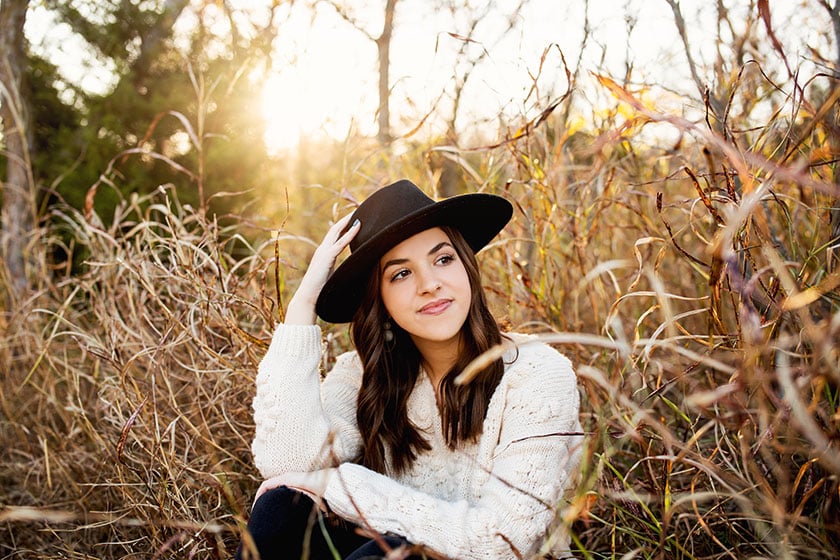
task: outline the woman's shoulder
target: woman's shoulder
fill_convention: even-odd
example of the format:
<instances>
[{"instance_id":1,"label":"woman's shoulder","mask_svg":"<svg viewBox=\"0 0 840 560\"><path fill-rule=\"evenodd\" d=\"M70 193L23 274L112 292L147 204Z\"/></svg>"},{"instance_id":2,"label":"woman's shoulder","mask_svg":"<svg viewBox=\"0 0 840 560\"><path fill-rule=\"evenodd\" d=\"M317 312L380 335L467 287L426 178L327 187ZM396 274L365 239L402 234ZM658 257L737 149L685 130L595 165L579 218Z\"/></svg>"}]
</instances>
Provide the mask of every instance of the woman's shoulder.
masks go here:
<instances>
[{"instance_id":1,"label":"woman's shoulder","mask_svg":"<svg viewBox=\"0 0 840 560\"><path fill-rule=\"evenodd\" d=\"M356 350L349 350L343 352L336 357L334 367L361 369L362 365L361 361Z\"/></svg>"},{"instance_id":2,"label":"woman's shoulder","mask_svg":"<svg viewBox=\"0 0 840 560\"><path fill-rule=\"evenodd\" d=\"M556 349L542 341L538 335L511 332L504 335L511 347L505 354L503 359L505 364L505 378L509 383L530 382L537 384L544 383L549 383L553 380L567 382L576 380L572 363L566 356Z\"/></svg>"},{"instance_id":3,"label":"woman's shoulder","mask_svg":"<svg viewBox=\"0 0 840 560\"><path fill-rule=\"evenodd\" d=\"M332 367L327 375L327 379L338 380L339 378L345 381L350 381L354 384L360 384L362 375L363 367L361 360L355 350L350 350L342 353L337 356Z\"/></svg>"},{"instance_id":4,"label":"woman's shoulder","mask_svg":"<svg viewBox=\"0 0 840 560\"><path fill-rule=\"evenodd\" d=\"M558 350L542 341L539 336L509 333L505 336L512 347L504 356L505 372L494 397L498 402L497 414L499 421L504 415L509 428L513 424L513 433L519 433L518 429L528 426L541 426L546 422L558 427L561 432L576 422L580 399L577 380L571 361Z\"/></svg>"},{"instance_id":5,"label":"woman's shoulder","mask_svg":"<svg viewBox=\"0 0 840 560\"><path fill-rule=\"evenodd\" d=\"M512 355L514 363L523 363L528 361L549 362L546 366L552 364L567 367L571 369L572 365L570 360L557 349L542 341L539 335L514 332L508 332L503 335L512 348L506 352L506 357Z\"/></svg>"}]
</instances>

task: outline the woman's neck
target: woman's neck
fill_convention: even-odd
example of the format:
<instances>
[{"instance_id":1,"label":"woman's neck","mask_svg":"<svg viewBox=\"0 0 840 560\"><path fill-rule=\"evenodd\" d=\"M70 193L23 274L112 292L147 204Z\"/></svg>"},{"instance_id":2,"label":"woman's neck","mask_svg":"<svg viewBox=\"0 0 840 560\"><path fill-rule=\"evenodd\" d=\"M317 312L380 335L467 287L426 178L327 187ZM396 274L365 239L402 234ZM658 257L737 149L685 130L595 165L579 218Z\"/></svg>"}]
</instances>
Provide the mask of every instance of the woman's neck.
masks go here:
<instances>
[{"instance_id":1,"label":"woman's neck","mask_svg":"<svg viewBox=\"0 0 840 560\"><path fill-rule=\"evenodd\" d=\"M459 335L456 339L440 342L424 340L421 341L415 340L415 344L421 356L422 364L429 378L436 390L439 388L441 381L457 362L461 349L461 338Z\"/></svg>"}]
</instances>

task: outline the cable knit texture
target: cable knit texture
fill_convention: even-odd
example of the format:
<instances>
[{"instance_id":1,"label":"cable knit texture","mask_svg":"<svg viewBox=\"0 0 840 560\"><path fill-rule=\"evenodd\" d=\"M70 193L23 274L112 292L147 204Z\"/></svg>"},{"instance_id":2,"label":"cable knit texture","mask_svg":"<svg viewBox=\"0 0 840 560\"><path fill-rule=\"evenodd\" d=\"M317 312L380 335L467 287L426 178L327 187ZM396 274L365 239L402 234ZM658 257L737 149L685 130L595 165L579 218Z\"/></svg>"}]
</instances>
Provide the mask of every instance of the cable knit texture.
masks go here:
<instances>
[{"instance_id":1,"label":"cable knit texture","mask_svg":"<svg viewBox=\"0 0 840 560\"><path fill-rule=\"evenodd\" d=\"M281 325L277 327L268 352L259 366L254 411L256 431L252 449L257 467L265 478L288 472L312 472L313 479L328 480L323 496L330 508L340 516L383 533L394 532L416 543L421 543L452 559L483 559L526 558L538 552L577 467L581 443L577 383L570 361L557 351L524 335L510 335L519 348L505 354L505 373L490 402L480 439L452 451L446 446L432 384L422 373L408 401L409 417L431 444L432 449L420 455L407 473L386 476L349 462L358 455L361 443L354 411L362 374L360 361L354 351L341 355L322 383L318 368L321 356L321 332L318 326ZM561 539L551 547L556 551L568 548L568 539ZM326 479L315 471L338 466Z\"/></svg>"}]
</instances>

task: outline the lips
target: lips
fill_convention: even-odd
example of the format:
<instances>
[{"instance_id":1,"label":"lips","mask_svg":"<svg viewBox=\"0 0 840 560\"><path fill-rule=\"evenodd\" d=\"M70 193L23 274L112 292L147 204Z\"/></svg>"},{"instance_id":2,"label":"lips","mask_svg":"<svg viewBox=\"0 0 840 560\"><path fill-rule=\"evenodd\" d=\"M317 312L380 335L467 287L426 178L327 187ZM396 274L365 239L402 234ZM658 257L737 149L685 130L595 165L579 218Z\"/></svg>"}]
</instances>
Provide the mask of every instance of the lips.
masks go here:
<instances>
[{"instance_id":1,"label":"lips","mask_svg":"<svg viewBox=\"0 0 840 560\"><path fill-rule=\"evenodd\" d=\"M452 299L438 299L427 304L420 308L418 312L422 314L431 315L436 315L442 313L448 309L452 303Z\"/></svg>"}]
</instances>

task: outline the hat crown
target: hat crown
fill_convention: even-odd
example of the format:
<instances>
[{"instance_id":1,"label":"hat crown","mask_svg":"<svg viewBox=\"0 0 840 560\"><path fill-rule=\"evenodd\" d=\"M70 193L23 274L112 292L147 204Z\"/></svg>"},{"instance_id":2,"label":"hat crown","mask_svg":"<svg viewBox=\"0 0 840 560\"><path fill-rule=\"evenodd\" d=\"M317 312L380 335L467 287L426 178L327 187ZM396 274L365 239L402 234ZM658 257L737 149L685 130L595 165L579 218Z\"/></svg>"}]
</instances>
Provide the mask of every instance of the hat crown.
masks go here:
<instances>
[{"instance_id":1,"label":"hat crown","mask_svg":"<svg viewBox=\"0 0 840 560\"><path fill-rule=\"evenodd\" d=\"M402 180L378 190L368 197L356 210L350 221L351 225L355 219L359 219L361 223L360 231L350 243L351 252L364 245L367 241L407 216L424 208L435 204L434 200L429 197L413 183L407 180Z\"/></svg>"}]
</instances>

